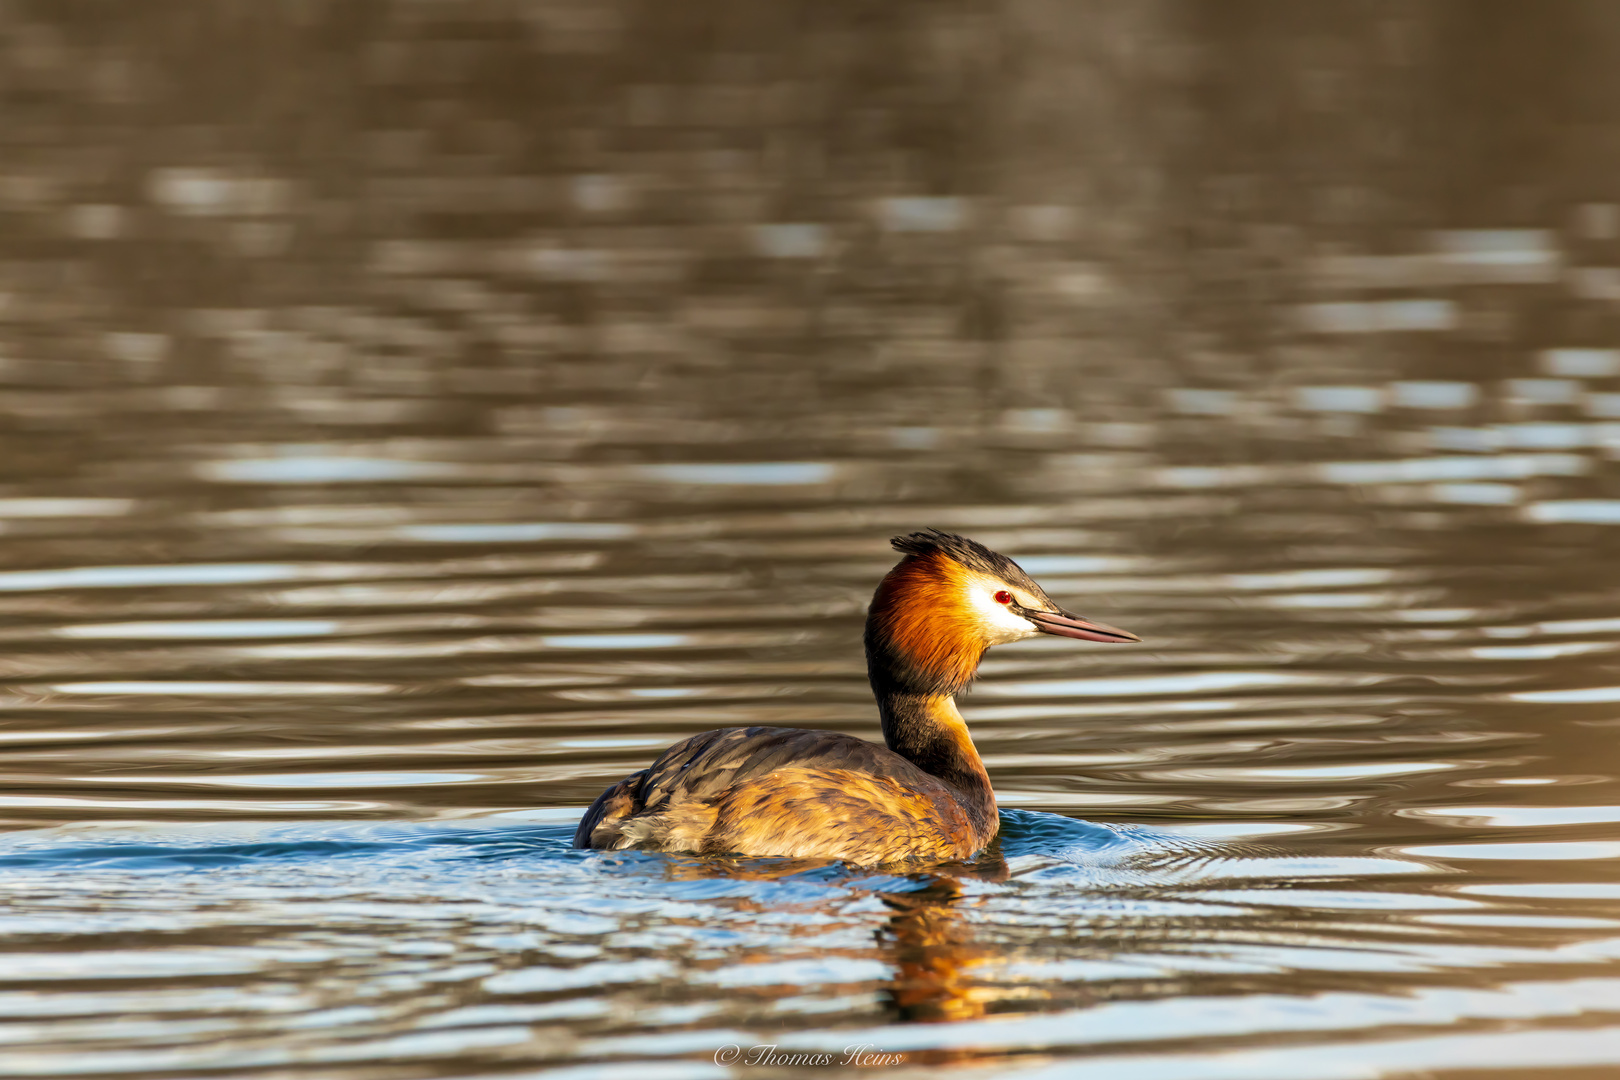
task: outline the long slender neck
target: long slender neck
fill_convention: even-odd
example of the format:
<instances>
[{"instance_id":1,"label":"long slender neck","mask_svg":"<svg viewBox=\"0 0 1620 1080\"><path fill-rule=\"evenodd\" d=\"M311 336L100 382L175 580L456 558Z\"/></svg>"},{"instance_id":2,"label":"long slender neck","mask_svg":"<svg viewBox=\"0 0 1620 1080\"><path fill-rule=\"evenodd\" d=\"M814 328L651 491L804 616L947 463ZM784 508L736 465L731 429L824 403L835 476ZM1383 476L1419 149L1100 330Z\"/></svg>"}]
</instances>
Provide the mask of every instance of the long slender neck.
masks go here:
<instances>
[{"instance_id":1,"label":"long slender neck","mask_svg":"<svg viewBox=\"0 0 1620 1080\"><path fill-rule=\"evenodd\" d=\"M888 748L952 787L979 830L989 835L995 831L997 819L996 805L989 777L953 698L975 671L984 649L975 647L969 655L943 657L944 667L920 668L894 640L885 606L875 603L866 625L865 641L870 681L879 707L883 734Z\"/></svg>"},{"instance_id":2,"label":"long slender neck","mask_svg":"<svg viewBox=\"0 0 1620 1080\"><path fill-rule=\"evenodd\" d=\"M996 804L989 777L966 726L951 695L890 694L878 698L883 733L887 747L925 771L943 780L956 791L962 804L981 831L996 822Z\"/></svg>"}]
</instances>

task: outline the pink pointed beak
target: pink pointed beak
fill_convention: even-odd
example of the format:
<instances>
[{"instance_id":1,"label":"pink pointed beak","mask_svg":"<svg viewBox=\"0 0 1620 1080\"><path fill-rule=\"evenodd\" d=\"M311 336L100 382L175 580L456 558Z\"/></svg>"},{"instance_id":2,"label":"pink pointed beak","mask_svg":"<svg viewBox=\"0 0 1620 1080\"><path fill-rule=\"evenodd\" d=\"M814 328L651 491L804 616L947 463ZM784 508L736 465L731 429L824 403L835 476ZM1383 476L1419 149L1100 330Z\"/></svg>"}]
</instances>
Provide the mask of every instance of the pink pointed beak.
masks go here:
<instances>
[{"instance_id":1,"label":"pink pointed beak","mask_svg":"<svg viewBox=\"0 0 1620 1080\"><path fill-rule=\"evenodd\" d=\"M1135 634L1066 612L1051 612L1025 609L1020 612L1042 632L1056 636L1085 640L1116 643L1139 642L1140 638Z\"/></svg>"}]
</instances>

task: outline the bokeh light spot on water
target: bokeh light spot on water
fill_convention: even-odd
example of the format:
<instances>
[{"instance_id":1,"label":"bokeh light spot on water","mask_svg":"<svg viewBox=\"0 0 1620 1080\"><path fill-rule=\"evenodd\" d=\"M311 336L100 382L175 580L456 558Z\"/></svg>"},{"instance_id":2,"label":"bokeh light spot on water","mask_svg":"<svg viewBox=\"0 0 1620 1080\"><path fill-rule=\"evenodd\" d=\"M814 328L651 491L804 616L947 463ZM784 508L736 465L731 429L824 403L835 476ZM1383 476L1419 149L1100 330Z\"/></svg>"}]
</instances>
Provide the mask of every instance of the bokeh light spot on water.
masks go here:
<instances>
[{"instance_id":1,"label":"bokeh light spot on water","mask_svg":"<svg viewBox=\"0 0 1620 1080\"><path fill-rule=\"evenodd\" d=\"M194 564L167 566L99 566L31 571L0 571L0 591L34 591L89 588L131 588L161 586L211 585L241 584L291 580L300 576L299 568L286 564Z\"/></svg>"},{"instance_id":2,"label":"bokeh light spot on water","mask_svg":"<svg viewBox=\"0 0 1620 1080\"><path fill-rule=\"evenodd\" d=\"M1448 410L1470 408L1480 399L1480 389L1476 384L1464 382L1428 380L1407 380L1391 383L1392 402L1397 406L1416 409Z\"/></svg>"},{"instance_id":3,"label":"bokeh light spot on water","mask_svg":"<svg viewBox=\"0 0 1620 1080\"><path fill-rule=\"evenodd\" d=\"M1522 691L1508 695L1514 700L1528 702L1570 704L1620 702L1620 686L1610 686L1538 691Z\"/></svg>"},{"instance_id":4,"label":"bokeh light spot on water","mask_svg":"<svg viewBox=\"0 0 1620 1080\"><path fill-rule=\"evenodd\" d=\"M340 624L331 620L262 619L258 620L216 620L84 624L59 627L54 633L62 637L88 639L124 639L147 640L272 638L321 636L333 633Z\"/></svg>"},{"instance_id":5,"label":"bokeh light spot on water","mask_svg":"<svg viewBox=\"0 0 1620 1080\"><path fill-rule=\"evenodd\" d=\"M53 684L50 689L56 693L101 695L238 696L321 695L342 696L387 693L395 688L387 685L362 683L288 682L244 681L236 682L214 681L130 681L81 682Z\"/></svg>"},{"instance_id":6,"label":"bokeh light spot on water","mask_svg":"<svg viewBox=\"0 0 1620 1080\"><path fill-rule=\"evenodd\" d=\"M454 478L462 472L461 467L452 463L397 460L311 456L237 460L203 463L196 467L201 478L223 482L277 484L360 483Z\"/></svg>"},{"instance_id":7,"label":"bokeh light spot on water","mask_svg":"<svg viewBox=\"0 0 1620 1080\"><path fill-rule=\"evenodd\" d=\"M1533 503L1525 508L1527 520L1540 523L1572 523L1612 525L1620 523L1620 500L1587 499L1583 500L1556 500Z\"/></svg>"}]
</instances>

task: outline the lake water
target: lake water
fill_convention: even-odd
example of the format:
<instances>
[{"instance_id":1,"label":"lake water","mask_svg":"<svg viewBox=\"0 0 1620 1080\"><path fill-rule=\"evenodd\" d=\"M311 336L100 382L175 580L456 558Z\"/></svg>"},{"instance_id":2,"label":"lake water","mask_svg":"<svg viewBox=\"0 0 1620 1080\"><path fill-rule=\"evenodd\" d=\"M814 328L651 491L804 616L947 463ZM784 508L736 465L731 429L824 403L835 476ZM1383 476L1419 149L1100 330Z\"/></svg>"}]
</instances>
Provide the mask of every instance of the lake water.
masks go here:
<instances>
[{"instance_id":1,"label":"lake water","mask_svg":"<svg viewBox=\"0 0 1620 1080\"><path fill-rule=\"evenodd\" d=\"M1605 5L931 4L311 3L0 6L0 1053L3 1076L328 1078L931 1075L1247 1080L1607 1076L1620 1064L1620 94L1620 18ZM965 533L1015 557L1065 606L1143 635L1131 648L1044 639L995 650L963 706L1004 808L999 844L975 865L930 873L568 849L583 806L676 739L722 725L779 724L879 736L859 646L865 600L894 557L886 538L929 525Z\"/></svg>"}]
</instances>

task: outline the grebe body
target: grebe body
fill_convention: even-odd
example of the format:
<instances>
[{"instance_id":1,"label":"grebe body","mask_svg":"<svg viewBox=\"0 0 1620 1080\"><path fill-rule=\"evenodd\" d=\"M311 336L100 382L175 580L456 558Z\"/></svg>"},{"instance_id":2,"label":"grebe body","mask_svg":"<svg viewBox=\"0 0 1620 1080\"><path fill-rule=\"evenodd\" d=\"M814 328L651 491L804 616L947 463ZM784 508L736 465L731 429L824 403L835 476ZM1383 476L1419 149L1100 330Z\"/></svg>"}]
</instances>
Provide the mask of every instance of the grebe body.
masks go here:
<instances>
[{"instance_id":1,"label":"grebe body","mask_svg":"<svg viewBox=\"0 0 1620 1080\"><path fill-rule=\"evenodd\" d=\"M995 835L1000 821L990 780L953 698L971 682L988 647L1043 634L1107 642L1136 642L1135 635L1063 611L1015 562L965 537L929 530L890 541L903 557L878 586L867 618L865 641L870 683L877 699L886 747L836 732L750 726L705 732L673 745L650 766L609 787L587 810L574 836L575 848L664 850L713 855L777 856L838 859L858 864L964 861L981 851Z\"/></svg>"}]
</instances>

